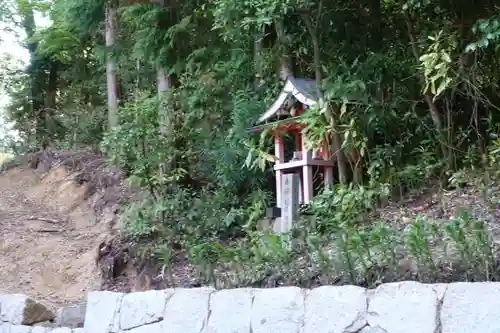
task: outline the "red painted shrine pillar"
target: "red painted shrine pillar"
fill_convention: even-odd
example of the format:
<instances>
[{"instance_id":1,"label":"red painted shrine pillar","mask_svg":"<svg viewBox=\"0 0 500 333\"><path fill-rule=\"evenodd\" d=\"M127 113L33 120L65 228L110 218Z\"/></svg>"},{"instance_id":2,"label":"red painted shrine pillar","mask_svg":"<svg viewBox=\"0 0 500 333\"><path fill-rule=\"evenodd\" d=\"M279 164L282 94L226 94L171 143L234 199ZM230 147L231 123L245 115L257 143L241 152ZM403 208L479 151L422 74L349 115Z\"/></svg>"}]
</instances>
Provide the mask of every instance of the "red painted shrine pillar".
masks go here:
<instances>
[{"instance_id":1,"label":"red painted shrine pillar","mask_svg":"<svg viewBox=\"0 0 500 333\"><path fill-rule=\"evenodd\" d=\"M281 163L285 162L284 160L285 156L284 151L284 145L283 138L279 135L275 136L275 155L277 158L275 165L279 165ZM280 208L281 208L282 200L282 171L280 170L276 170L276 206Z\"/></svg>"},{"instance_id":2,"label":"red painted shrine pillar","mask_svg":"<svg viewBox=\"0 0 500 333\"><path fill-rule=\"evenodd\" d=\"M299 131L295 132L296 149L297 151L301 151L302 149L302 135L300 131Z\"/></svg>"}]
</instances>

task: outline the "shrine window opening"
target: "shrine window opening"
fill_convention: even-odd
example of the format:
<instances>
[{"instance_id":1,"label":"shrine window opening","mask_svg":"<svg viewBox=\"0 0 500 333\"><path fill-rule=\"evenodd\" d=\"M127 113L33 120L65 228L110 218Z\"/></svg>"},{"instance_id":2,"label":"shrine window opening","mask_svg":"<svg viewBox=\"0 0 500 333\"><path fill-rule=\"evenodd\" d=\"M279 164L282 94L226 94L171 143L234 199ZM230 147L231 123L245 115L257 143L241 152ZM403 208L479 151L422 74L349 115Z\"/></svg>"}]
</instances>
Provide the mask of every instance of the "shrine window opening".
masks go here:
<instances>
[{"instance_id":1,"label":"shrine window opening","mask_svg":"<svg viewBox=\"0 0 500 333\"><path fill-rule=\"evenodd\" d=\"M291 161L294 155L294 152L298 150L296 146L296 141L295 136L291 133L287 133L282 137L284 148L284 156L285 162Z\"/></svg>"}]
</instances>

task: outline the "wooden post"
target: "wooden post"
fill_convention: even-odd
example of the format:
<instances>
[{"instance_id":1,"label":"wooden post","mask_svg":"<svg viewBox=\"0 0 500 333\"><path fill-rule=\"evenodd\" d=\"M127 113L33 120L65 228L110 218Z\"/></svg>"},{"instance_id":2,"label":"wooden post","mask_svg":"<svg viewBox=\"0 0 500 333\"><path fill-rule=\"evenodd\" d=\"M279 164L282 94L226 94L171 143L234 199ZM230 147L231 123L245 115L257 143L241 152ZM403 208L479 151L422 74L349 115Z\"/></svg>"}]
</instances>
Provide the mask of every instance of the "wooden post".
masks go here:
<instances>
[{"instance_id":1,"label":"wooden post","mask_svg":"<svg viewBox=\"0 0 500 333\"><path fill-rule=\"evenodd\" d=\"M296 151L301 151L302 149L302 136L300 131L299 131L295 133L295 141Z\"/></svg>"},{"instance_id":2,"label":"wooden post","mask_svg":"<svg viewBox=\"0 0 500 333\"><path fill-rule=\"evenodd\" d=\"M301 153L301 158L299 159L303 159L304 157L303 144L302 135L301 131L297 131L296 133L295 131L295 151L297 151ZM303 191L302 180L300 174L299 175L299 190L298 188L299 194L299 204L304 202L303 201Z\"/></svg>"},{"instance_id":3,"label":"wooden post","mask_svg":"<svg viewBox=\"0 0 500 333\"><path fill-rule=\"evenodd\" d=\"M303 180L301 174L302 173L298 173L299 177L299 204L303 204L304 203L303 194L303 184L302 186Z\"/></svg>"},{"instance_id":4,"label":"wooden post","mask_svg":"<svg viewBox=\"0 0 500 333\"><path fill-rule=\"evenodd\" d=\"M303 196L302 194L303 204L307 204L312 201L313 195L313 177L312 166L308 164L312 161L312 151L306 149L305 139L302 142L302 149L303 159L306 163L302 168L302 188Z\"/></svg>"},{"instance_id":5,"label":"wooden post","mask_svg":"<svg viewBox=\"0 0 500 333\"><path fill-rule=\"evenodd\" d=\"M303 181L303 198L304 204L307 204L311 202L313 197L313 173L312 166L310 165L306 165L302 167Z\"/></svg>"},{"instance_id":6,"label":"wooden post","mask_svg":"<svg viewBox=\"0 0 500 333\"><path fill-rule=\"evenodd\" d=\"M325 166L324 169L324 183L325 189L330 189L333 185L333 167Z\"/></svg>"},{"instance_id":7,"label":"wooden post","mask_svg":"<svg viewBox=\"0 0 500 333\"><path fill-rule=\"evenodd\" d=\"M277 158L276 162L274 163L277 165L284 162L284 151L283 138L280 136L276 136L275 139L275 154ZM276 170L276 206L281 208L282 200L282 178L283 172L280 170Z\"/></svg>"}]
</instances>

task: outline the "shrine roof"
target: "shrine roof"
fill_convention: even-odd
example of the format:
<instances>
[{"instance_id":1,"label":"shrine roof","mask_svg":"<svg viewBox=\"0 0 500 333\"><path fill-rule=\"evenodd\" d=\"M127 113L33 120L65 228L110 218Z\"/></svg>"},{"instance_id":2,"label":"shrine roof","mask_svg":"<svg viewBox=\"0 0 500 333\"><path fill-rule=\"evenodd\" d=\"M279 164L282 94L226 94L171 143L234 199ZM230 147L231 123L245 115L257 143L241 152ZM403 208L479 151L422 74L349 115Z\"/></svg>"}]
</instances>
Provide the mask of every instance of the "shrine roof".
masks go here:
<instances>
[{"instance_id":1,"label":"shrine roof","mask_svg":"<svg viewBox=\"0 0 500 333\"><path fill-rule=\"evenodd\" d=\"M289 76L286 81L284 86L279 96L275 100L271 106L258 120L255 124L260 124L271 118L277 114L288 99L292 96L300 102L308 106L311 106L317 103L316 90L316 85L315 81L307 79L297 78Z\"/></svg>"},{"instance_id":2,"label":"shrine roof","mask_svg":"<svg viewBox=\"0 0 500 333\"><path fill-rule=\"evenodd\" d=\"M299 116L295 116L297 117L291 117L289 118L276 120L272 122L257 125L247 129L247 131L252 132L260 132L268 128L278 128L292 124L296 124L296 123L300 122L301 117Z\"/></svg>"}]
</instances>

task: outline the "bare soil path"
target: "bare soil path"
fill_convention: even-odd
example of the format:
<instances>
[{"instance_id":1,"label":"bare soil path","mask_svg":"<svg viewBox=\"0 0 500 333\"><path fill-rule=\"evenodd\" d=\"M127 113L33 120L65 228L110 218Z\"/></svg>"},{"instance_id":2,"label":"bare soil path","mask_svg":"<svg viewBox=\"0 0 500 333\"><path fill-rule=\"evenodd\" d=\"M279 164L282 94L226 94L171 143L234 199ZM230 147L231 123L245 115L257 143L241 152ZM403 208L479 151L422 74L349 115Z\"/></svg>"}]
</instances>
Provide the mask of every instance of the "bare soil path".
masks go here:
<instances>
[{"instance_id":1,"label":"bare soil path","mask_svg":"<svg viewBox=\"0 0 500 333\"><path fill-rule=\"evenodd\" d=\"M41 300L48 305L55 307L77 302L84 298L87 291L99 289L100 279L95 263L95 250L105 233L102 226L96 223L96 219L91 209L86 209L83 197L85 189L79 187L69 180L64 170L57 169L43 175L30 168L16 168L0 175L0 293L22 293Z\"/></svg>"}]
</instances>

